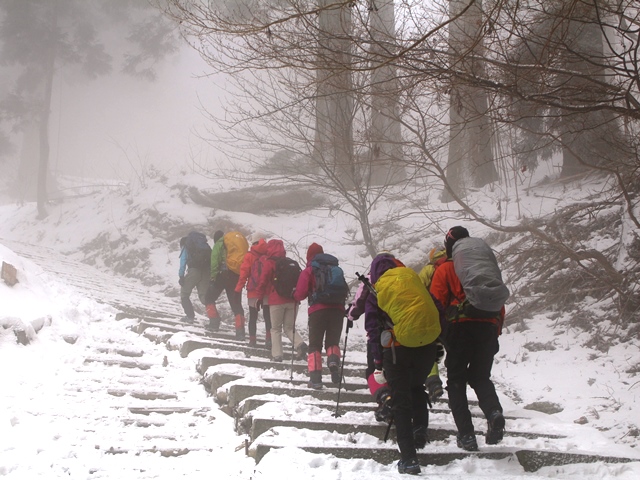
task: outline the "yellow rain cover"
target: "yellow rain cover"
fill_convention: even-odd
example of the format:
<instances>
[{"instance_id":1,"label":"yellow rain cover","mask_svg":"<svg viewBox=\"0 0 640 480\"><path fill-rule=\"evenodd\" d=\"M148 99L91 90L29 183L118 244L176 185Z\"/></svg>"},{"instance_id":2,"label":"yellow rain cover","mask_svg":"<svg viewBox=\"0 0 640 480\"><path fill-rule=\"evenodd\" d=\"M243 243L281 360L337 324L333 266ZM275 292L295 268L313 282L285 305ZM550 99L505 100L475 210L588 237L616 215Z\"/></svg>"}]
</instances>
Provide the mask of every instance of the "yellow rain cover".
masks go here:
<instances>
[{"instance_id":1,"label":"yellow rain cover","mask_svg":"<svg viewBox=\"0 0 640 480\"><path fill-rule=\"evenodd\" d=\"M416 272L409 267L397 267L388 270L379 278L375 285L377 296L378 306L389 315L394 324L394 334L397 341L402 345L408 347L417 347L429 344L435 341L441 332L439 317L439 313L430 295Z\"/></svg>"},{"instance_id":2,"label":"yellow rain cover","mask_svg":"<svg viewBox=\"0 0 640 480\"><path fill-rule=\"evenodd\" d=\"M225 233L223 239L226 250L226 259L227 267L236 274L240 274L240 267L244 258L244 255L248 252L249 248L248 242L242 233L235 231Z\"/></svg>"}]
</instances>

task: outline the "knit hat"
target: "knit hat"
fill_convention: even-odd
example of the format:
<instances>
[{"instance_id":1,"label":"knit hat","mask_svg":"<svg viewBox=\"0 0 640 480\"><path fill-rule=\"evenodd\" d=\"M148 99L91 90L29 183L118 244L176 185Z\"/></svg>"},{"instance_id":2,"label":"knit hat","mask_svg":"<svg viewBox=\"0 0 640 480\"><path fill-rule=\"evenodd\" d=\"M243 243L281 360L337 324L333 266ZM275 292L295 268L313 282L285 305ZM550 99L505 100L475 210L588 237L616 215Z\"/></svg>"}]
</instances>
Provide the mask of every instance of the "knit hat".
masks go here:
<instances>
[{"instance_id":1,"label":"knit hat","mask_svg":"<svg viewBox=\"0 0 640 480\"><path fill-rule=\"evenodd\" d=\"M448 258L452 258L452 249L457 240L464 238L469 237L469 233L467 229L461 226L455 226L450 229L447 233L445 237L444 244Z\"/></svg>"},{"instance_id":2,"label":"knit hat","mask_svg":"<svg viewBox=\"0 0 640 480\"><path fill-rule=\"evenodd\" d=\"M306 259L307 257L307 263L310 263L315 256L317 254L324 253L323 248L322 246L314 242L308 247L307 254Z\"/></svg>"},{"instance_id":3,"label":"knit hat","mask_svg":"<svg viewBox=\"0 0 640 480\"><path fill-rule=\"evenodd\" d=\"M214 233L213 238L215 244L220 238L221 238L224 236L224 232L222 230L218 230Z\"/></svg>"}]
</instances>

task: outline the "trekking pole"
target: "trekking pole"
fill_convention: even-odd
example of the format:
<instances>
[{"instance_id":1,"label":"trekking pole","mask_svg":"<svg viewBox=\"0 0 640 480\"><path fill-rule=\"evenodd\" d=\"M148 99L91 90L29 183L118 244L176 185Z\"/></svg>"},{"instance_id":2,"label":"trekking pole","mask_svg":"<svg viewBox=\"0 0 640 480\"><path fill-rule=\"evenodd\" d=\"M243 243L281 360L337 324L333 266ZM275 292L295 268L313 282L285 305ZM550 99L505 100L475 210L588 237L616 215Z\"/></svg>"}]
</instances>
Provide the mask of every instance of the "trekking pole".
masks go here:
<instances>
[{"instance_id":1,"label":"trekking pole","mask_svg":"<svg viewBox=\"0 0 640 480\"><path fill-rule=\"evenodd\" d=\"M385 443L388 439L390 434L390 432L393 422L394 418L392 416L391 420L390 420L385 434L384 441Z\"/></svg>"},{"instance_id":2,"label":"trekking pole","mask_svg":"<svg viewBox=\"0 0 640 480\"><path fill-rule=\"evenodd\" d=\"M371 293L375 296L377 297L377 292L374 287L366 276L357 272L355 272L355 273L357 277L365 286L369 291Z\"/></svg>"},{"instance_id":3,"label":"trekking pole","mask_svg":"<svg viewBox=\"0 0 640 480\"><path fill-rule=\"evenodd\" d=\"M347 319L347 326L345 332L345 339L344 346L342 354L342 359L340 372L340 376L339 387L335 413L332 415L336 418L342 416L339 413L339 406L341 390L341 386L343 381L343 375L345 360L347 349L348 335L352 321Z\"/></svg>"},{"instance_id":4,"label":"trekking pole","mask_svg":"<svg viewBox=\"0 0 640 480\"><path fill-rule=\"evenodd\" d=\"M290 382L293 383L293 377L294 359L295 343L296 325L298 305L296 304L294 308L294 313L293 332L291 341L292 345L291 363L290 378Z\"/></svg>"}]
</instances>

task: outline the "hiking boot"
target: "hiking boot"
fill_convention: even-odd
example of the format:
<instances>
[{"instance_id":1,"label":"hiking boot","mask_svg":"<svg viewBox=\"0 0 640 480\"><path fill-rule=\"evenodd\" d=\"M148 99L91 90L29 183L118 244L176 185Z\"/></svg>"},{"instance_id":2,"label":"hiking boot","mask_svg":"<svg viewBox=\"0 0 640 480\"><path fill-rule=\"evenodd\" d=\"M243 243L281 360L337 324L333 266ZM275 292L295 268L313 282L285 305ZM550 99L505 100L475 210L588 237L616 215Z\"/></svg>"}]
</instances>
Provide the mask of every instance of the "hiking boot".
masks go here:
<instances>
[{"instance_id":1,"label":"hiking boot","mask_svg":"<svg viewBox=\"0 0 640 480\"><path fill-rule=\"evenodd\" d=\"M193 324L195 320L195 318L194 317L184 316L180 319L181 322L189 324Z\"/></svg>"},{"instance_id":2,"label":"hiking boot","mask_svg":"<svg viewBox=\"0 0 640 480\"><path fill-rule=\"evenodd\" d=\"M422 472L418 461L416 457L405 460L401 460L398 462L397 469L400 474L407 474L416 475Z\"/></svg>"},{"instance_id":3,"label":"hiking boot","mask_svg":"<svg viewBox=\"0 0 640 480\"><path fill-rule=\"evenodd\" d=\"M441 398L444 392L442 381L438 375L434 375L427 378L426 384L429 397L430 401L434 402Z\"/></svg>"},{"instance_id":4,"label":"hiking boot","mask_svg":"<svg viewBox=\"0 0 640 480\"><path fill-rule=\"evenodd\" d=\"M475 435L472 432L471 434L457 435L456 440L457 446L467 451L478 451L478 447Z\"/></svg>"},{"instance_id":5,"label":"hiking boot","mask_svg":"<svg viewBox=\"0 0 640 480\"><path fill-rule=\"evenodd\" d=\"M270 339L267 339L265 342L264 347L265 349L270 350L271 350L272 346L272 343Z\"/></svg>"},{"instance_id":6,"label":"hiking boot","mask_svg":"<svg viewBox=\"0 0 640 480\"><path fill-rule=\"evenodd\" d=\"M428 442L427 426L421 425L420 426L414 427L413 431L414 443L416 449L418 450L424 448Z\"/></svg>"},{"instance_id":7,"label":"hiking boot","mask_svg":"<svg viewBox=\"0 0 640 480\"><path fill-rule=\"evenodd\" d=\"M256 348L257 346L257 341L255 336L250 336L250 339L248 345L249 347Z\"/></svg>"},{"instance_id":8,"label":"hiking boot","mask_svg":"<svg viewBox=\"0 0 640 480\"><path fill-rule=\"evenodd\" d=\"M323 385L322 381L318 382L315 382L311 380L309 380L308 385L308 387L315 390L319 390L323 389Z\"/></svg>"},{"instance_id":9,"label":"hiking boot","mask_svg":"<svg viewBox=\"0 0 640 480\"><path fill-rule=\"evenodd\" d=\"M272 362L281 363L283 362L283 357L279 357L281 356L277 357L273 357L272 359Z\"/></svg>"},{"instance_id":10,"label":"hiking boot","mask_svg":"<svg viewBox=\"0 0 640 480\"><path fill-rule=\"evenodd\" d=\"M308 346L305 342L301 343L297 349L297 352L295 356L295 360L303 360L307 358L308 352Z\"/></svg>"},{"instance_id":11,"label":"hiking boot","mask_svg":"<svg viewBox=\"0 0 640 480\"><path fill-rule=\"evenodd\" d=\"M488 427L487 432L485 438L486 444L491 445L497 444L502 440L504 435L505 421L503 414L500 410L494 410L489 416L488 421Z\"/></svg>"},{"instance_id":12,"label":"hiking boot","mask_svg":"<svg viewBox=\"0 0 640 480\"><path fill-rule=\"evenodd\" d=\"M220 319L218 318L209 318L209 323L206 327L207 329L211 331L216 332L219 330L220 326Z\"/></svg>"},{"instance_id":13,"label":"hiking boot","mask_svg":"<svg viewBox=\"0 0 640 480\"><path fill-rule=\"evenodd\" d=\"M388 393L379 399L379 405L375 411L374 415L376 420L377 421L386 423L390 423L392 419L392 409L391 405L392 403L392 399L391 394Z\"/></svg>"}]
</instances>

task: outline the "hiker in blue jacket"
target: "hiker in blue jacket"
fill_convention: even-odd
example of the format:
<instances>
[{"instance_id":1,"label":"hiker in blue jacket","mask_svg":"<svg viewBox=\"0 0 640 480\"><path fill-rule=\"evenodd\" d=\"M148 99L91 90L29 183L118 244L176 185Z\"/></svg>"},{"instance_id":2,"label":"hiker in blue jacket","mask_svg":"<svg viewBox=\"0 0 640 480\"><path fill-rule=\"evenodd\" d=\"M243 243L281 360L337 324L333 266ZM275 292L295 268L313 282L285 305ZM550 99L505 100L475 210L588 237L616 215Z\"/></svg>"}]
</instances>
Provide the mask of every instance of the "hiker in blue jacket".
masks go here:
<instances>
[{"instance_id":1,"label":"hiker in blue jacket","mask_svg":"<svg viewBox=\"0 0 640 480\"><path fill-rule=\"evenodd\" d=\"M181 252L179 258L179 280L181 304L186 315L180 319L187 323L194 323L195 315L194 307L190 298L193 288L197 289L198 299L206 306L208 317L212 307L206 303L206 294L209 287L209 270L210 266L208 258L210 249L199 259L188 241L188 237L182 237L180 241ZM197 234L203 236L206 244L206 237L202 234ZM192 236L198 232L193 232L189 234Z\"/></svg>"}]
</instances>

